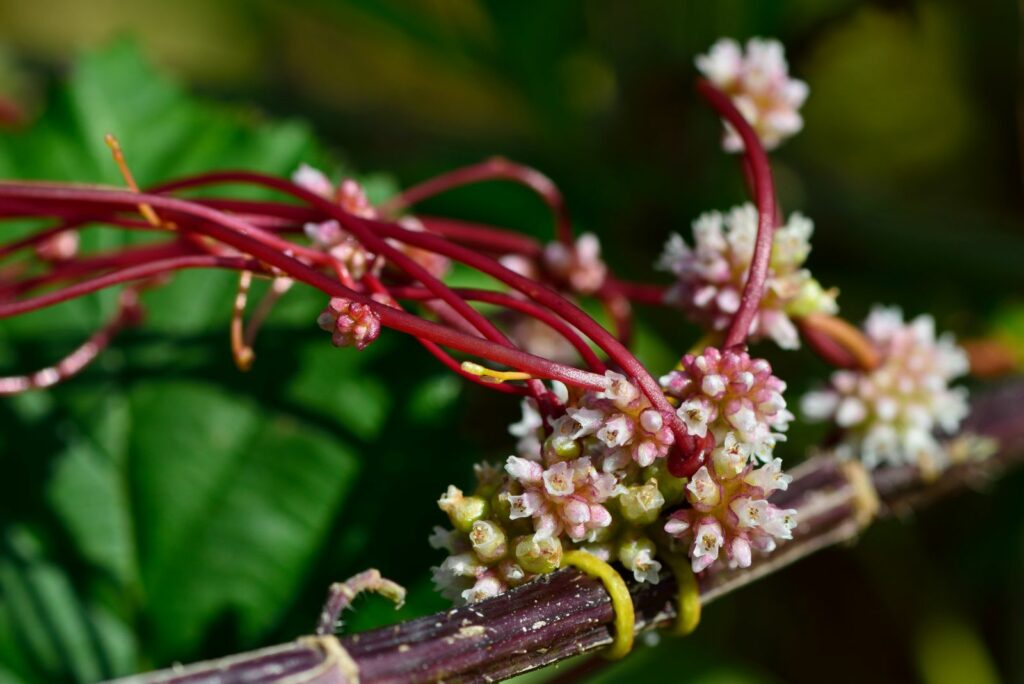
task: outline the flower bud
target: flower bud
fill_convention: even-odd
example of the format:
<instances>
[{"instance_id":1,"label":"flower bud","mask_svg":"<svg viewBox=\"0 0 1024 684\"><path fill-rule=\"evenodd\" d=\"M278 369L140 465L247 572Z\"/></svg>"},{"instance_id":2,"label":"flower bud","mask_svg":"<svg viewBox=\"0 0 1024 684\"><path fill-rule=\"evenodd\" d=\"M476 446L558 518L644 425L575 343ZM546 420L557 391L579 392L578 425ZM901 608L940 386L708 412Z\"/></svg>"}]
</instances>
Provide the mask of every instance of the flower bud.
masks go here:
<instances>
[{"instance_id":1,"label":"flower bud","mask_svg":"<svg viewBox=\"0 0 1024 684\"><path fill-rule=\"evenodd\" d=\"M654 559L656 548L654 542L645 536L633 536L627 538L620 543L618 550L618 559L627 569L632 570L636 581L657 583L662 563Z\"/></svg>"},{"instance_id":2,"label":"flower bud","mask_svg":"<svg viewBox=\"0 0 1024 684\"><path fill-rule=\"evenodd\" d=\"M641 471L643 478L647 480L655 480L659 490L667 505L674 505L681 502L685 499L685 489L687 480L673 476L668 471L666 460L662 459Z\"/></svg>"},{"instance_id":3,"label":"flower bud","mask_svg":"<svg viewBox=\"0 0 1024 684\"><path fill-rule=\"evenodd\" d=\"M449 486L448 490L438 501L438 505L449 517L454 527L458 530L464 532L469 532L475 522L486 517L489 511L489 506L486 500L477 496L466 497L461 490L453 486Z\"/></svg>"},{"instance_id":4,"label":"flower bud","mask_svg":"<svg viewBox=\"0 0 1024 684\"><path fill-rule=\"evenodd\" d=\"M560 540L554 537L540 537L533 535L519 539L515 549L516 558L523 569L530 573L543 574L552 572L560 566L562 557L562 546Z\"/></svg>"},{"instance_id":5,"label":"flower bud","mask_svg":"<svg viewBox=\"0 0 1024 684\"><path fill-rule=\"evenodd\" d=\"M497 524L488 520L478 520L472 524L469 534L470 541L477 556L485 563L493 563L505 556L507 552L507 536L503 529Z\"/></svg>"},{"instance_id":6,"label":"flower bud","mask_svg":"<svg viewBox=\"0 0 1024 684\"><path fill-rule=\"evenodd\" d=\"M622 513L626 520L637 525L646 525L655 522L665 502L665 498L659 490L657 480L651 477L646 484L627 487L625 492L619 496L619 502Z\"/></svg>"}]
</instances>

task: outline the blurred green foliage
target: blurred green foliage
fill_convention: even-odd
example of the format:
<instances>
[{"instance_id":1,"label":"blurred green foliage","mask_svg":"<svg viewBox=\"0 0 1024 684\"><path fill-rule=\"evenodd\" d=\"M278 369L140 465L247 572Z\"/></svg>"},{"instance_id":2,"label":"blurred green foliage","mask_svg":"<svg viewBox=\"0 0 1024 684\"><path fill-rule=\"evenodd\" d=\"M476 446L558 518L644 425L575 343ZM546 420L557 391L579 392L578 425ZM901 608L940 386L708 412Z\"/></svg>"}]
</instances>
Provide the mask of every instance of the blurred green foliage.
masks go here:
<instances>
[{"instance_id":1,"label":"blurred green foliage","mask_svg":"<svg viewBox=\"0 0 1024 684\"><path fill-rule=\"evenodd\" d=\"M301 160L351 174L350 159L388 174L368 177L376 195L497 152L544 169L563 187L580 228L598 232L615 271L645 280L662 241L705 209L728 207L744 196L735 161L718 152L718 125L692 97L692 58L719 36L776 35L786 43L794 72L811 83L806 132L775 154L782 203L816 219L812 266L822 283L841 286L843 311L856 321L874 301L903 304L908 312L930 311L961 335L999 330L1019 340L1024 248L1017 99L1019 19L1014 2L804 0L770 3L652 0L641 3L353 0L251 1L0 0L0 94L26 104L38 116L27 131L0 136L0 176L118 183L102 135L116 132L142 185L211 168L241 167L288 175ZM254 371L240 375L231 365L226 328L234 279L220 274L189 273L145 297L150 317L78 379L55 390L0 401L0 683L85 682L284 640L311 629L327 584L371 565L410 587L410 600L399 614L382 602L361 602L345 629L359 629L444 607L429 585L434 500L445 484L468 482L471 462L505 456L514 403L462 385L408 340L388 334L363 354L333 350L311 323L323 301L298 287L282 301L258 342ZM1018 505L1024 482L1018 473L981 496L961 497L909 523L884 523L853 549L832 550L712 606L697 634L684 642L665 639L601 673L597 681L1024 681L1024 518ZM113 309L113 297L103 295L0 324L0 366L13 371L40 367L69 350ZM491 184L437 198L423 208L548 235L551 223L533 197L517 188ZM671 313L644 310L639 321L641 358L658 372L695 338L693 329ZM826 370L808 354L764 350L797 395ZM784 455L796 459L820 432L798 425ZM97 228L85 237L89 248L112 247L129 237ZM163 72L221 101L215 105L187 94Z\"/></svg>"}]
</instances>

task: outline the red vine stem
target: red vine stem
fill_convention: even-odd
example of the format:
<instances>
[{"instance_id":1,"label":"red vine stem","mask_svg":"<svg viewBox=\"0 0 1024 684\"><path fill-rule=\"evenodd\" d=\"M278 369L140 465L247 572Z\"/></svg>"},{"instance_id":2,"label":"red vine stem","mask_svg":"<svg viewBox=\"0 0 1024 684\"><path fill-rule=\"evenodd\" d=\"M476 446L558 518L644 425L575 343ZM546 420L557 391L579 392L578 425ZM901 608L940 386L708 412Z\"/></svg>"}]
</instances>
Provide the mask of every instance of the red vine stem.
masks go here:
<instances>
[{"instance_id":1,"label":"red vine stem","mask_svg":"<svg viewBox=\"0 0 1024 684\"><path fill-rule=\"evenodd\" d=\"M175 186L180 188L197 185L221 183L250 183L277 190L303 201L337 221L349 232L371 249L373 244L381 242L380 237L393 239L461 262L519 291L528 298L550 309L586 335L632 378L636 381L641 390L671 428L680 442L687 434L685 426L663 394L659 384L624 345L581 309L564 298L549 287L512 271L493 259L429 233L406 230L397 224L361 218L348 213L330 201L282 179L246 171L228 171L201 175L178 182Z\"/></svg>"},{"instance_id":2,"label":"red vine stem","mask_svg":"<svg viewBox=\"0 0 1024 684\"><path fill-rule=\"evenodd\" d=\"M529 188L539 195L551 211L555 220L556 234L558 241L571 246L573 239L570 217L563 196L553 181L541 172L529 167L512 162L502 157L493 157L480 163L457 169L430 179L408 189L381 206L383 212L390 214L403 210L424 200L462 186L490 180L506 180L516 182Z\"/></svg>"},{"instance_id":3,"label":"red vine stem","mask_svg":"<svg viewBox=\"0 0 1024 684\"><path fill-rule=\"evenodd\" d=\"M31 389L45 388L66 380L76 375L92 362L110 343L113 338L124 328L134 323L140 315L138 304L138 292L133 288L128 288L121 292L117 312L111 321L106 324L75 350L55 364L30 374L0 377L0 395L15 395Z\"/></svg>"},{"instance_id":4,"label":"red vine stem","mask_svg":"<svg viewBox=\"0 0 1024 684\"><path fill-rule=\"evenodd\" d=\"M556 331L579 352L584 361L594 372L605 373L606 366L590 347L570 326L547 310L528 301L502 293L490 290L463 288L455 288L455 292L467 300L493 304L529 315ZM392 295L400 299L408 299L423 300L431 298L432 294L421 289L406 287L394 287L390 289Z\"/></svg>"},{"instance_id":5,"label":"red vine stem","mask_svg":"<svg viewBox=\"0 0 1024 684\"><path fill-rule=\"evenodd\" d=\"M242 220L196 203L160 195L138 194L116 189L36 183L0 182L0 199L15 198L34 200L62 207L83 206L94 211L100 206L109 210L129 210L141 201L163 210L198 219L182 226L185 230L203 234L248 254L331 296L344 297L366 304L380 316L382 324L415 337L423 337L450 348L497 362L541 378L553 379L585 389L603 390L607 384L604 377L456 331L378 303L365 295L345 287L304 263L262 242L256 236L263 234Z\"/></svg>"},{"instance_id":6,"label":"red vine stem","mask_svg":"<svg viewBox=\"0 0 1024 684\"><path fill-rule=\"evenodd\" d=\"M772 247L773 235L776 219L776 204L773 177L767 155L756 133L732 102L730 98L702 78L697 84L698 91L709 103L715 111L737 131L744 143L744 154L748 164L759 217L758 231L748 277L741 298L740 306L733 318L725 339L724 346L729 347L744 344L764 293Z\"/></svg>"}]
</instances>

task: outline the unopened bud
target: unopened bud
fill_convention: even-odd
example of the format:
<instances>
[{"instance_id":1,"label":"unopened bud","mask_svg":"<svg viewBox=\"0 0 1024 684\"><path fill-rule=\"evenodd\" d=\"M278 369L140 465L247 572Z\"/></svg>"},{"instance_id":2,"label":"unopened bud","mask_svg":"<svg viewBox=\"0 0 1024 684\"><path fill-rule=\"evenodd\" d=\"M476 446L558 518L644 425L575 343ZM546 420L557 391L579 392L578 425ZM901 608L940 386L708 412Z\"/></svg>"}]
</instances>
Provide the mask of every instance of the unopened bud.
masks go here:
<instances>
[{"instance_id":1,"label":"unopened bud","mask_svg":"<svg viewBox=\"0 0 1024 684\"><path fill-rule=\"evenodd\" d=\"M625 492L619 496L619 501L622 513L626 520L636 525L646 525L655 522L666 500L658 488L658 481L652 477L646 484L627 487Z\"/></svg>"},{"instance_id":2,"label":"unopened bud","mask_svg":"<svg viewBox=\"0 0 1024 684\"><path fill-rule=\"evenodd\" d=\"M466 497L461 490L453 486L449 486L448 490L438 501L438 505L449 517L454 527L459 531L468 532L472 529L474 523L486 517L489 511L489 505L485 499L475 496Z\"/></svg>"},{"instance_id":3,"label":"unopened bud","mask_svg":"<svg viewBox=\"0 0 1024 684\"><path fill-rule=\"evenodd\" d=\"M497 524L488 520L478 520L472 524L469 534L470 541L477 556L485 563L492 563L507 555L507 537L503 529Z\"/></svg>"},{"instance_id":4,"label":"unopened bud","mask_svg":"<svg viewBox=\"0 0 1024 684\"><path fill-rule=\"evenodd\" d=\"M534 535L520 539L516 545L515 554L518 561L524 570L531 573L542 574L553 572L560 566L562 557L562 546L560 540L554 537L539 537Z\"/></svg>"}]
</instances>

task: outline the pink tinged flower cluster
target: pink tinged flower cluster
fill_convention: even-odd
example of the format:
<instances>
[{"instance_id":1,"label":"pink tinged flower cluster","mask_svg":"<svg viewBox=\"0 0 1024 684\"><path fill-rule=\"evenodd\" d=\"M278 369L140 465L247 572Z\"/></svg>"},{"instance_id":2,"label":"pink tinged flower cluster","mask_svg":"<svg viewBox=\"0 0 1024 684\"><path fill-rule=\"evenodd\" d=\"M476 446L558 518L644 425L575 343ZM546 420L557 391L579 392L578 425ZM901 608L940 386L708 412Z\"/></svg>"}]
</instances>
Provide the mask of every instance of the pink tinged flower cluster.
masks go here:
<instances>
[{"instance_id":1,"label":"pink tinged flower cluster","mask_svg":"<svg viewBox=\"0 0 1024 684\"><path fill-rule=\"evenodd\" d=\"M373 260L373 255L364 248L356 239L341 227L337 221L331 220L325 222L305 224L304 230L307 236L315 246L325 251L344 265L352 277L358 280L364 276ZM363 218L377 219L377 213L370 203L361 185L353 179L345 179L336 186L320 171L303 163L293 175L292 179L295 184L313 193L337 203L344 211Z\"/></svg>"},{"instance_id":2,"label":"pink tinged flower cluster","mask_svg":"<svg viewBox=\"0 0 1024 684\"><path fill-rule=\"evenodd\" d=\"M556 537L564 533L573 541L583 541L595 531L609 526L613 518L604 504L615 493L616 479L613 475L598 472L587 456L567 461L559 461L547 467L538 462L510 455L505 467L507 473L522 488L522 493L507 495L511 519L532 518L538 538Z\"/></svg>"},{"instance_id":3,"label":"pink tinged flower cluster","mask_svg":"<svg viewBox=\"0 0 1024 684\"><path fill-rule=\"evenodd\" d=\"M803 120L799 111L808 96L809 90L807 84L790 76L783 45L778 41L753 38L748 41L745 50L733 39L722 39L715 43L707 53L696 58L696 66L708 81L731 97L733 103L756 131L765 148L773 149L786 139L803 129ZM729 152L743 151L743 142L734 129L727 125L722 146Z\"/></svg>"},{"instance_id":4,"label":"pink tinged flower cluster","mask_svg":"<svg viewBox=\"0 0 1024 684\"><path fill-rule=\"evenodd\" d=\"M380 317L370 306L344 298L332 298L317 320L319 328L332 333L332 343L338 347L354 346L357 350L361 351L378 337L381 329Z\"/></svg>"},{"instance_id":5,"label":"pink tinged flower cluster","mask_svg":"<svg viewBox=\"0 0 1024 684\"><path fill-rule=\"evenodd\" d=\"M666 294L667 302L684 310L694 322L713 331L725 331L739 307L753 255L758 226L757 208L748 203L724 213L715 211L703 214L693 223L694 243L692 248L678 233L671 236L658 263L658 268L671 272L678 281ZM836 314L835 290L825 291L803 266L809 254L813 223L799 213L793 213L786 224L775 229L765 293L751 324L750 334L753 339L769 338L785 349L799 348L799 335L791 318L815 313Z\"/></svg>"},{"instance_id":6,"label":"pink tinged flower cluster","mask_svg":"<svg viewBox=\"0 0 1024 684\"><path fill-rule=\"evenodd\" d=\"M776 443L785 439L784 434L794 416L787 410L783 393L787 385L773 374L769 363L762 359L753 359L746 351L725 350L709 347L700 355L686 354L680 364L681 368L661 377L661 383L667 394L680 400L677 414L686 426L688 433L700 438L713 437L715 454L731 444L748 456L763 462L770 461Z\"/></svg>"},{"instance_id":7,"label":"pink tinged flower cluster","mask_svg":"<svg viewBox=\"0 0 1024 684\"><path fill-rule=\"evenodd\" d=\"M809 393L802 399L802 411L812 420L832 420L845 432L837 451L841 456L861 458L869 468L883 464L914 464L934 470L947 466L947 456L936 438L936 432L954 433L968 410L966 388L950 386L951 381L967 373L969 368L966 355L949 333L937 337L933 317L922 315L906 323L900 309L878 307L871 312L864 325L865 333L880 352L881 363L875 370L864 372L842 370L834 373L827 388Z\"/></svg>"},{"instance_id":8,"label":"pink tinged flower cluster","mask_svg":"<svg viewBox=\"0 0 1024 684\"><path fill-rule=\"evenodd\" d=\"M569 246L559 242L552 242L545 247L543 254L543 263L549 273L567 285L572 292L587 295L597 292L604 284L607 274L607 267L600 255L600 244L598 238L593 233L584 233L578 237L575 243Z\"/></svg>"},{"instance_id":9,"label":"pink tinged flower cluster","mask_svg":"<svg viewBox=\"0 0 1024 684\"><path fill-rule=\"evenodd\" d=\"M787 489L791 478L781 472L781 459L774 459L756 468L746 462L746 455L738 443L734 442L729 447L716 449L710 466L702 466L691 479L686 488L686 498L691 507L674 512L665 523L665 532L687 544L694 572L700 572L722 557L727 558L731 567L747 567L751 564L754 552L769 552L775 548L777 540L790 540L796 523L796 510L780 509L766 500L774 491Z\"/></svg>"},{"instance_id":10,"label":"pink tinged flower cluster","mask_svg":"<svg viewBox=\"0 0 1024 684\"><path fill-rule=\"evenodd\" d=\"M567 414L577 426L572 436L576 439L584 439L586 453L594 458L604 472L613 472L623 470L632 463L642 467L651 466L657 459L666 457L675 437L661 415L633 383L620 374L609 371L605 373L609 385L604 391L584 393L576 407L567 409Z\"/></svg>"}]
</instances>

